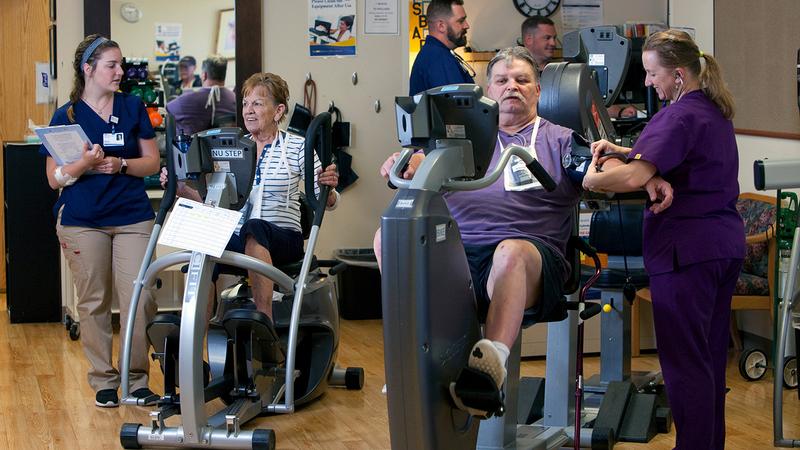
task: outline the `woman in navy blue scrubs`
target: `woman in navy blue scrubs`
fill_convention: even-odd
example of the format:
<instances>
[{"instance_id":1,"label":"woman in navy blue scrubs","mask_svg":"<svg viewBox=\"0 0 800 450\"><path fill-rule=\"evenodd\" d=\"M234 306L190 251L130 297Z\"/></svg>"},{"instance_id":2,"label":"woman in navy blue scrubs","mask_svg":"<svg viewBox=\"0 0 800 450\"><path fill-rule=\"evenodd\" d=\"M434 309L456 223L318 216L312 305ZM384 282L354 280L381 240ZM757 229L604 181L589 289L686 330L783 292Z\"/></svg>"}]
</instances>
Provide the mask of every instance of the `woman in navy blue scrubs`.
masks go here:
<instances>
[{"instance_id":1,"label":"woman in navy blue scrubs","mask_svg":"<svg viewBox=\"0 0 800 450\"><path fill-rule=\"evenodd\" d=\"M731 296L740 272L745 251L744 224L735 207L738 195L738 153L733 126L734 104L714 58L701 52L688 34L680 31L669 30L651 35L644 44L642 58L646 74L645 85L654 87L660 99L671 102L651 119L632 149L620 147L607 141L593 142L594 162L584 180L585 189L603 192L626 192L646 188L652 200L660 197L664 202L653 204L645 214L643 230L643 245L645 264L649 274L659 358L676 427L676 449L723 449L725 441L725 373L729 335ZM605 160L602 155L607 152L628 153L628 164Z\"/></svg>"},{"instance_id":2,"label":"woman in navy blue scrubs","mask_svg":"<svg viewBox=\"0 0 800 450\"><path fill-rule=\"evenodd\" d=\"M117 43L98 35L90 35L78 45L73 62L74 82L69 101L53 113L50 125L79 124L93 145L85 144L79 160L60 166L43 148L39 151L47 156L46 173L50 187L62 190L54 209L57 220L56 231L74 279L78 299L77 308L81 325L81 342L90 365L88 381L96 393L95 404L100 407L117 407L120 376L112 361L112 337L111 306L112 294L116 294L120 309L120 323L126 323L133 284L144 255L153 224L154 212L145 191L143 177L158 172L159 158L153 129L141 98L118 92L122 74L122 54ZM157 310L149 290L142 291L133 338L130 379L132 395L149 403L158 398L148 389L148 346L144 329Z\"/></svg>"}]
</instances>

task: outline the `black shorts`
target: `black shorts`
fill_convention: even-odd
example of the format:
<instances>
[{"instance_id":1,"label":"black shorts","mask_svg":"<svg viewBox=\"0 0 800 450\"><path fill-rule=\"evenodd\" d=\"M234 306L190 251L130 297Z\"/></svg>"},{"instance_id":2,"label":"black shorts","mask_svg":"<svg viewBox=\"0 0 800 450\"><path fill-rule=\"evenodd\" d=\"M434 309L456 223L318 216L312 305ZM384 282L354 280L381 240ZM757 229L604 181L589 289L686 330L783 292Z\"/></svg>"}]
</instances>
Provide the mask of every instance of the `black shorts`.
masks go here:
<instances>
[{"instance_id":1,"label":"black shorts","mask_svg":"<svg viewBox=\"0 0 800 450\"><path fill-rule=\"evenodd\" d=\"M269 251L274 266L280 266L297 262L304 258L304 240L302 234L298 231L286 229L261 219L250 219L245 222L238 234L233 234L226 247L227 250L245 254L245 247L246 237L250 236L259 244ZM245 274L244 269L235 268L225 265L217 265L214 271L213 279L217 280L221 267L225 273Z\"/></svg>"},{"instance_id":2,"label":"black shorts","mask_svg":"<svg viewBox=\"0 0 800 450\"><path fill-rule=\"evenodd\" d=\"M564 274L567 273L566 264L561 257L548 246L537 240L522 238L533 244L538 250L542 258L542 285L543 293L542 297L533 307L526 311L524 326L529 326L535 323L563 320L564 316L563 298ZM488 245L464 245L470 270L479 311L482 321L485 320L490 300L487 290L487 285L493 262L493 257L498 244Z\"/></svg>"}]
</instances>

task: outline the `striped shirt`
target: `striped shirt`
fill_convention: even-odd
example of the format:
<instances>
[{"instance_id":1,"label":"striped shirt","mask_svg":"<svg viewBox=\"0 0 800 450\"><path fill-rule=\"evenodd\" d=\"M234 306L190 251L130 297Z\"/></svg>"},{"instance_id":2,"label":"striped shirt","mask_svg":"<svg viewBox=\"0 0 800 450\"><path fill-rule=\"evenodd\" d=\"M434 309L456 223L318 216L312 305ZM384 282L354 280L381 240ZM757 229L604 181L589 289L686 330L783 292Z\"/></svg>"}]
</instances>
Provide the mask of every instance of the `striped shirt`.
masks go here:
<instances>
[{"instance_id":1,"label":"striped shirt","mask_svg":"<svg viewBox=\"0 0 800 450\"><path fill-rule=\"evenodd\" d=\"M256 179L253 186L249 202L245 209L243 220L250 218L260 218L283 228L301 232L300 217L300 196L304 195L300 188L301 180L305 180L305 143L303 137L280 131L283 141L283 152L278 141L274 149L270 143L266 145L259 156L257 163ZM253 205L253 199L262 188L260 214L256 214L252 211ZM314 157L315 181L317 177L315 172L321 168L321 164L315 153ZM319 195L319 187L315 182L315 193ZM238 233L243 221L237 228Z\"/></svg>"}]
</instances>

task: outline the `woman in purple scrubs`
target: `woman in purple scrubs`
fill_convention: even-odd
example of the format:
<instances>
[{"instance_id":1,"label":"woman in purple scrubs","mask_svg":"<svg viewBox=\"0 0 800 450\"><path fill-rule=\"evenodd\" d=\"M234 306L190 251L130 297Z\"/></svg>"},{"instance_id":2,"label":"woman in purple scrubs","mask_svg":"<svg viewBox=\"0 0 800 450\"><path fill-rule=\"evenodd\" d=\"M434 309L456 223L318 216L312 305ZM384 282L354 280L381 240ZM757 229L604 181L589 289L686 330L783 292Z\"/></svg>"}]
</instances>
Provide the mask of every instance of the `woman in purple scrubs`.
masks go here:
<instances>
[{"instance_id":1,"label":"woman in purple scrubs","mask_svg":"<svg viewBox=\"0 0 800 450\"><path fill-rule=\"evenodd\" d=\"M653 33L644 44L642 58L646 73L645 84L654 87L660 99L670 103L651 119L632 149L618 146L604 140L593 143L594 161L584 180L584 188L600 192L628 192L646 188L652 200L661 199L645 213L643 229L643 249L646 268L649 274L659 358L676 427L676 449L723 449L725 438L725 373L729 335L731 297L745 255L745 236L743 222L735 207L738 195L738 153L733 126L734 105L715 58L701 52L687 33L673 30ZM605 161L603 155L611 152L627 153L627 164L614 160Z\"/></svg>"}]
</instances>

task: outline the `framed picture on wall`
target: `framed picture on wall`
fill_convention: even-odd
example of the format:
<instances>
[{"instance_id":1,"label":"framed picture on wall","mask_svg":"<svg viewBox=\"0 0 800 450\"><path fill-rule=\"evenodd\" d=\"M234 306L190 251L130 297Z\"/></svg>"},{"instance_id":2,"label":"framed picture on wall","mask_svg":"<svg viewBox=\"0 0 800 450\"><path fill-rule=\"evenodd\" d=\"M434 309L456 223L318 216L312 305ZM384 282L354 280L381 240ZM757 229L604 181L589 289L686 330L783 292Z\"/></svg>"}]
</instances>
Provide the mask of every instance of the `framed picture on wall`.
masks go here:
<instances>
[{"instance_id":1,"label":"framed picture on wall","mask_svg":"<svg viewBox=\"0 0 800 450\"><path fill-rule=\"evenodd\" d=\"M231 59L235 57L235 45L236 41L235 24L235 18L234 9L228 9L219 11L219 19L216 50L216 53L226 58Z\"/></svg>"}]
</instances>

